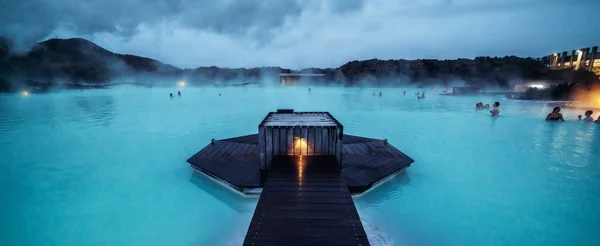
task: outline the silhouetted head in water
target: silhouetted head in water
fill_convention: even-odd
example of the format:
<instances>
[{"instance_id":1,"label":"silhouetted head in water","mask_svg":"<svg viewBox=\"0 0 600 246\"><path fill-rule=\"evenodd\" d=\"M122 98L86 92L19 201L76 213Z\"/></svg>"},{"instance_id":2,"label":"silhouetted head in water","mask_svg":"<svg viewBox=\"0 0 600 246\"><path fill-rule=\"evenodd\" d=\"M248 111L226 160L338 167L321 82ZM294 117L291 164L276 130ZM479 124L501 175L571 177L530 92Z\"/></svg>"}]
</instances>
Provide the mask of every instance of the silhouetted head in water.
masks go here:
<instances>
[{"instance_id":1,"label":"silhouetted head in water","mask_svg":"<svg viewBox=\"0 0 600 246\"><path fill-rule=\"evenodd\" d=\"M174 94L170 93L170 97L173 97L173 95Z\"/></svg>"},{"instance_id":2,"label":"silhouetted head in water","mask_svg":"<svg viewBox=\"0 0 600 246\"><path fill-rule=\"evenodd\" d=\"M382 96L382 92L379 92L379 96Z\"/></svg>"},{"instance_id":3,"label":"silhouetted head in water","mask_svg":"<svg viewBox=\"0 0 600 246\"><path fill-rule=\"evenodd\" d=\"M560 107L555 107L552 112L553 113L559 113L561 109Z\"/></svg>"},{"instance_id":4,"label":"silhouetted head in water","mask_svg":"<svg viewBox=\"0 0 600 246\"><path fill-rule=\"evenodd\" d=\"M586 118L585 116L584 121L586 121L591 122L595 120L592 117L593 111L591 110L587 110L585 113ZM579 115L579 119L581 119L581 115Z\"/></svg>"},{"instance_id":5,"label":"silhouetted head in water","mask_svg":"<svg viewBox=\"0 0 600 246\"><path fill-rule=\"evenodd\" d=\"M181 96L181 92L179 90L178 92L178 96Z\"/></svg>"},{"instance_id":6,"label":"silhouetted head in water","mask_svg":"<svg viewBox=\"0 0 600 246\"><path fill-rule=\"evenodd\" d=\"M221 96L220 92L219 95L220 96Z\"/></svg>"}]
</instances>

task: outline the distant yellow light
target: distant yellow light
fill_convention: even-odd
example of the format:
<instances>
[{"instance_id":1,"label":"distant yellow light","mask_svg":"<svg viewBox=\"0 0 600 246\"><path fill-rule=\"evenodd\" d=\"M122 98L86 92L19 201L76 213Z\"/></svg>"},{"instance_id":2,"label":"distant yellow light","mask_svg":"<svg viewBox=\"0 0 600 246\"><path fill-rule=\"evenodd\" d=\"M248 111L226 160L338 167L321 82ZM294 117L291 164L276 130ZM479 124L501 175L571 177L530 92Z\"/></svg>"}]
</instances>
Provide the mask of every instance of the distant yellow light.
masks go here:
<instances>
[{"instance_id":1,"label":"distant yellow light","mask_svg":"<svg viewBox=\"0 0 600 246\"><path fill-rule=\"evenodd\" d=\"M23 91L22 94L24 96L28 96L29 94L29 92L27 91Z\"/></svg>"},{"instance_id":2,"label":"distant yellow light","mask_svg":"<svg viewBox=\"0 0 600 246\"><path fill-rule=\"evenodd\" d=\"M185 81L179 81L178 84L180 87L184 87L186 85Z\"/></svg>"},{"instance_id":3,"label":"distant yellow light","mask_svg":"<svg viewBox=\"0 0 600 246\"><path fill-rule=\"evenodd\" d=\"M558 56L558 53L553 54L556 56Z\"/></svg>"}]
</instances>

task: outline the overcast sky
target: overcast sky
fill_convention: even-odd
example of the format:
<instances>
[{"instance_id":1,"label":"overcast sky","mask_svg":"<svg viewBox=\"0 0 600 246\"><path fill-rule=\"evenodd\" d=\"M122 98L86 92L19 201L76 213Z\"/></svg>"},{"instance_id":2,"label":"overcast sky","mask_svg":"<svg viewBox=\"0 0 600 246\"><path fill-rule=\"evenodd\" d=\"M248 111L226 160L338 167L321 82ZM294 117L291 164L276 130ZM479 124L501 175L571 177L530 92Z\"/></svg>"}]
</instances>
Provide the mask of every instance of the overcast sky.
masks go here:
<instances>
[{"instance_id":1,"label":"overcast sky","mask_svg":"<svg viewBox=\"0 0 600 246\"><path fill-rule=\"evenodd\" d=\"M0 0L0 35L10 37L23 46L57 35L61 38L78 37L86 38L114 52L146 56L184 68L215 65L225 67L283 66L296 69L310 67L337 67L349 61L375 58L384 59L409 59L430 58L447 59L513 55L536 57L565 50L600 45L600 0L319 0L50 0Z\"/></svg>"}]
</instances>

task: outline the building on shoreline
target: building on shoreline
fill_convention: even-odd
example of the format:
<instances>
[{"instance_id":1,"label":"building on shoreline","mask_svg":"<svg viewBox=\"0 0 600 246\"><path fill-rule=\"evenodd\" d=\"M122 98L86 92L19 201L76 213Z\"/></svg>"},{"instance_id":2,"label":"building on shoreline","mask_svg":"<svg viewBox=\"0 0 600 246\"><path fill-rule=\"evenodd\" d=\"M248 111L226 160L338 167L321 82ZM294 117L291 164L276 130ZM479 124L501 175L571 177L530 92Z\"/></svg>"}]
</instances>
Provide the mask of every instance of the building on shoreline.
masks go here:
<instances>
[{"instance_id":1,"label":"building on shoreline","mask_svg":"<svg viewBox=\"0 0 600 246\"><path fill-rule=\"evenodd\" d=\"M581 70L591 71L599 75L600 75L600 54L598 51L598 45L593 47L583 48L582 49L572 50L570 53L566 51L559 53L552 54L538 59L544 65L551 69L565 69L570 68L576 70Z\"/></svg>"},{"instance_id":2,"label":"building on shoreline","mask_svg":"<svg viewBox=\"0 0 600 246\"><path fill-rule=\"evenodd\" d=\"M311 81L315 79L317 79L324 76L326 74L316 74L296 73L281 73L280 76L280 84L285 85L295 85L301 81L302 80L306 80Z\"/></svg>"}]
</instances>

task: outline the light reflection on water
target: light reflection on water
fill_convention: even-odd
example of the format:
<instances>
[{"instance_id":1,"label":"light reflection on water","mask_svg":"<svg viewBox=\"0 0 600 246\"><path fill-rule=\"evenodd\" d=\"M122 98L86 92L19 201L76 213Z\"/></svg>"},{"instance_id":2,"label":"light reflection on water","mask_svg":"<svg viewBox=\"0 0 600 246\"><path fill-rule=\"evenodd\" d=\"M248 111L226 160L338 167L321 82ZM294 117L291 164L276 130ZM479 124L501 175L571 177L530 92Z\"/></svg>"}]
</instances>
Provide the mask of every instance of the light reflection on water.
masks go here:
<instances>
[{"instance_id":1,"label":"light reflection on water","mask_svg":"<svg viewBox=\"0 0 600 246\"><path fill-rule=\"evenodd\" d=\"M597 245L596 228L600 228L599 174L600 126L573 121L580 112L564 110L566 123L542 121L552 108L542 102L524 102L487 98L437 96L430 92L427 99L419 101L410 89L404 97L400 89L314 88L311 95L302 87L281 88L184 88L182 97L168 98L178 89L126 89L71 92L23 97L0 94L0 238L10 245L237 245L242 242L257 199L241 197L201 176L195 175L185 160L213 139L254 133L266 112L281 108L312 111L329 111L344 124L346 133L387 139L396 147L415 159L415 163L405 172L355 200L372 243L380 245ZM501 101L501 118L491 118L486 110L474 111L475 102L491 103ZM383 91L383 97L371 97L373 91Z\"/></svg>"}]
</instances>

